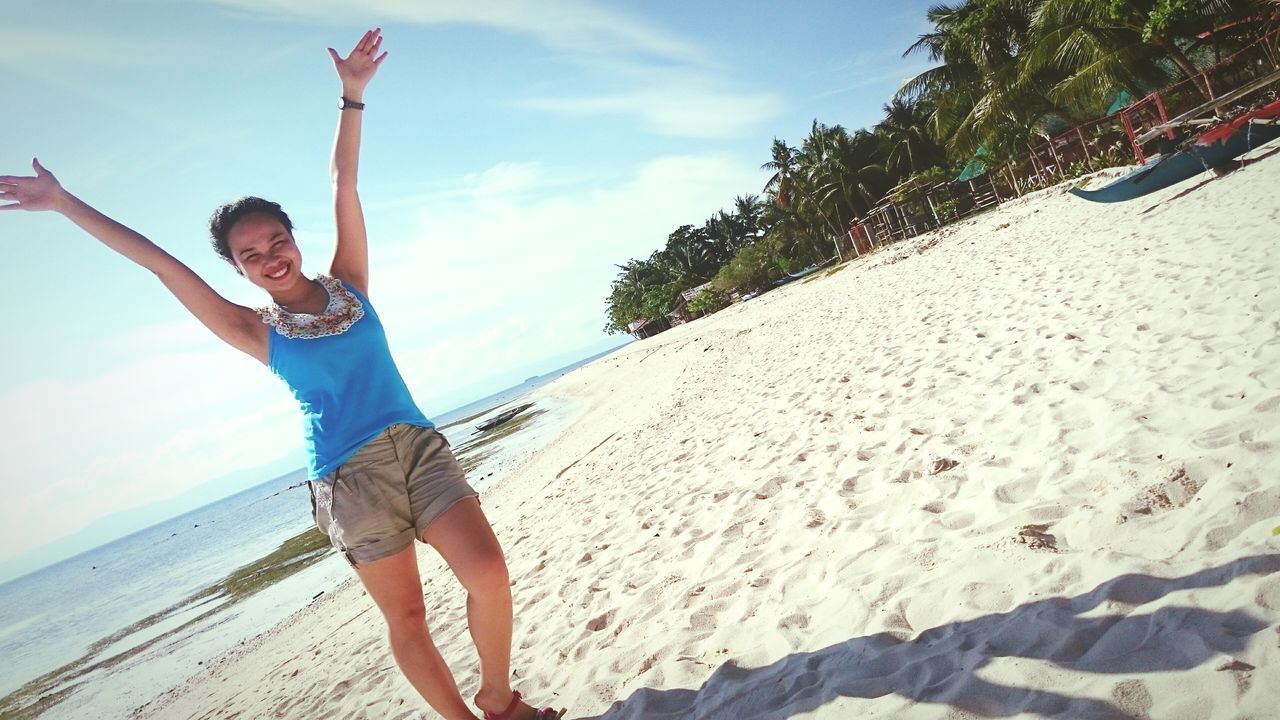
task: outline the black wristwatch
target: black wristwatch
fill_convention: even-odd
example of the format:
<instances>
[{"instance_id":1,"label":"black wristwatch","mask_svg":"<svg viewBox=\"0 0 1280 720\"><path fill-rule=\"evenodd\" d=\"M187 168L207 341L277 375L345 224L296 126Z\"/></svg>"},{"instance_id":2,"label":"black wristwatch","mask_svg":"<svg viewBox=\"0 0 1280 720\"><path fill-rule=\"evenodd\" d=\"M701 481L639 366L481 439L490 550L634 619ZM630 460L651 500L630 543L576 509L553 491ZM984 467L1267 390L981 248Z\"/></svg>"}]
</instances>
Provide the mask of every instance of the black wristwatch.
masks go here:
<instances>
[{"instance_id":1,"label":"black wristwatch","mask_svg":"<svg viewBox=\"0 0 1280 720\"><path fill-rule=\"evenodd\" d=\"M340 110L352 109L357 110L362 110L366 107L364 103L351 100L344 96L341 97L339 106Z\"/></svg>"}]
</instances>

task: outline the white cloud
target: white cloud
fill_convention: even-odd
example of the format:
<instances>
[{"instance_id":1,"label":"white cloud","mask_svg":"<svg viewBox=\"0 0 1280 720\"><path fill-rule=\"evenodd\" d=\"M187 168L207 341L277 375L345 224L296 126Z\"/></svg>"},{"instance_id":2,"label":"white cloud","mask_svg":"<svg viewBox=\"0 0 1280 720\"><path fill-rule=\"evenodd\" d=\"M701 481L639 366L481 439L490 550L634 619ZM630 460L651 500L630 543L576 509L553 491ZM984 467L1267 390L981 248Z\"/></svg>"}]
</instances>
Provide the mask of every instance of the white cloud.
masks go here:
<instances>
[{"instance_id":1,"label":"white cloud","mask_svg":"<svg viewBox=\"0 0 1280 720\"><path fill-rule=\"evenodd\" d=\"M520 183L511 182L512 169L501 165L474 177L469 194L416 197L414 204L421 207L415 223L400 238L390 237L372 256L372 293L414 393L431 414L452 408L453 391L518 366L598 341L605 320L604 301L619 264L661 248L670 232L681 224L699 224L736 195L754 192L766 179L756 166L724 155L664 157L641 165L630 177L612 186L560 182L560 175L538 164L519 167Z\"/></svg>"},{"instance_id":2,"label":"white cloud","mask_svg":"<svg viewBox=\"0 0 1280 720\"><path fill-rule=\"evenodd\" d=\"M340 0L212 0L217 3L256 13L264 12L331 22L365 23L369 17L381 17L391 21L430 25L443 24L463 24L478 25L531 36L550 46L577 52L611 54L622 52L672 61L698 62L705 58L698 46L652 25L638 17L583 0L543 0L533 3L522 0L433 0L429 2L414 0L377 0L356 4Z\"/></svg>"},{"instance_id":3,"label":"white cloud","mask_svg":"<svg viewBox=\"0 0 1280 720\"><path fill-rule=\"evenodd\" d=\"M134 329L86 352L117 352L124 345L134 345L133 359L97 376L79 380L47 381L16 387L0 395L6 438L6 473L0 480L0 488L11 500L0 535L6 556L35 547L113 512L172 497L214 477L273 461L298 444L296 411L285 387L249 359L230 349L187 340L204 330L192 319L175 333L175 324ZM177 339L178 350L172 341L153 342L158 337Z\"/></svg>"},{"instance_id":4,"label":"white cloud","mask_svg":"<svg viewBox=\"0 0 1280 720\"><path fill-rule=\"evenodd\" d=\"M6 49L0 56L0 67L18 71L46 68L52 64L100 67L122 67L154 62L157 57L167 57L189 51L189 47L161 38L150 38L145 47L121 37L72 31L62 27L56 32L33 26L7 23L5 27L0 27L0 45Z\"/></svg>"},{"instance_id":5,"label":"white cloud","mask_svg":"<svg viewBox=\"0 0 1280 720\"><path fill-rule=\"evenodd\" d=\"M730 90L711 56L698 44L649 23L640 17L584 0L545 0L535 3L518 0L491 0L483 3L466 0L437 0L427 3L404 0L379 0L357 6L336 0L212 0L245 10L298 16L330 22L363 22L372 14L393 21L421 24L471 24L529 36L548 46L565 51L587 71L603 76L610 92L536 97L514 101L520 107L576 116L607 115L642 118L651 130L660 134L700 138L713 138L738 134L780 114L783 100L773 93Z\"/></svg>"},{"instance_id":6,"label":"white cloud","mask_svg":"<svg viewBox=\"0 0 1280 720\"><path fill-rule=\"evenodd\" d=\"M700 138L717 138L742 134L779 115L784 108L780 97L770 93L733 94L712 88L701 82L677 82L656 84L649 88L627 92L594 96L533 98L519 102L526 107L560 114L580 116L603 115L643 118L651 130L661 134Z\"/></svg>"}]
</instances>

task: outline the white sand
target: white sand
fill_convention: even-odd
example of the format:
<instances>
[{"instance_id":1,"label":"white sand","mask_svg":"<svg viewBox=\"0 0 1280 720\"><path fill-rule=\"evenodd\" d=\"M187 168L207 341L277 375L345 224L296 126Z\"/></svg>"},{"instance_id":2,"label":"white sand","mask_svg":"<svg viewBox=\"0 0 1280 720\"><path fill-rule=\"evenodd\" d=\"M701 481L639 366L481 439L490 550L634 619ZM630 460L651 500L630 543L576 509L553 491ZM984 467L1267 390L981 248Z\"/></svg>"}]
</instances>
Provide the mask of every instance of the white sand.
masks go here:
<instances>
[{"instance_id":1,"label":"white sand","mask_svg":"<svg viewBox=\"0 0 1280 720\"><path fill-rule=\"evenodd\" d=\"M508 553L516 588L518 687L535 700L568 706L572 718L840 718L1089 717L1276 718L1280 697L1280 540L1270 533L1280 522L1280 158L1278 154L1212 183L1203 176L1145 199L1112 206L1088 204L1056 188L629 347L542 390L579 408L565 432L486 493L484 501ZM392 665L376 611L358 587L347 584L146 710L156 718L402 718L424 706ZM475 659L464 625L462 593L429 549L421 552L432 632L472 693Z\"/></svg>"}]
</instances>

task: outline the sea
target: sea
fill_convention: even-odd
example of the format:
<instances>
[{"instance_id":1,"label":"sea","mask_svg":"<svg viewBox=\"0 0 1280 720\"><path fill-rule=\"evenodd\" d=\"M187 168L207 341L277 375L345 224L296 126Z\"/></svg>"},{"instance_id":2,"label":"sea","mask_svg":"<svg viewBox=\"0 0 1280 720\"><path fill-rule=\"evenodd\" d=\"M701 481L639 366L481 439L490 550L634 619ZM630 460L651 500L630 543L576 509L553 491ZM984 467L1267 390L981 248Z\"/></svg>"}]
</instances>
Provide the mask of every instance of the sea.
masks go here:
<instances>
[{"instance_id":1,"label":"sea","mask_svg":"<svg viewBox=\"0 0 1280 720\"><path fill-rule=\"evenodd\" d=\"M266 630L353 575L339 555L329 551L308 567L238 603L206 590L233 572L268 555L312 526L305 469L300 469L215 502L0 585L0 718L41 696L67 691L63 698L38 716L53 719L128 717L134 709L200 671L201 667L245 640ZM566 373L607 354L613 349L584 359L432 418L455 446L471 437L479 419L521 399ZM68 665L76 666L70 680L39 685L32 697L20 700L11 694L54 671L65 672Z\"/></svg>"}]
</instances>

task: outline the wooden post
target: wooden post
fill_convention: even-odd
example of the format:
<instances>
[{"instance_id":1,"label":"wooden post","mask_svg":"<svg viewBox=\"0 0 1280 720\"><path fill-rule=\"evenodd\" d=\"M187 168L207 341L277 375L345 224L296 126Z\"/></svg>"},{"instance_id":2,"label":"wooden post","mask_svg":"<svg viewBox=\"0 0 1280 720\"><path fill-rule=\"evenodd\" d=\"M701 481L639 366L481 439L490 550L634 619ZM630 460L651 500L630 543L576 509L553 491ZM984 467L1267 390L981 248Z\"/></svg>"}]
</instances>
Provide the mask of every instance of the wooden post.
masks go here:
<instances>
[{"instance_id":1,"label":"wooden post","mask_svg":"<svg viewBox=\"0 0 1280 720\"><path fill-rule=\"evenodd\" d=\"M1011 181L1011 186L1019 197L1023 196L1016 177L1012 170L1012 163L1005 166L1006 172Z\"/></svg>"},{"instance_id":2,"label":"wooden post","mask_svg":"<svg viewBox=\"0 0 1280 720\"><path fill-rule=\"evenodd\" d=\"M1123 123L1132 148L1140 165L1145 165L1146 159L1141 147L1136 140L1136 134L1128 108L1121 113Z\"/></svg>"},{"instance_id":3,"label":"wooden post","mask_svg":"<svg viewBox=\"0 0 1280 720\"><path fill-rule=\"evenodd\" d=\"M1158 110L1162 124L1166 124L1168 120L1167 114L1160 95L1158 91L1154 91L1151 95ZM1175 131L1170 127L1166 132L1166 135L1171 141L1176 139Z\"/></svg>"},{"instance_id":4,"label":"wooden post","mask_svg":"<svg viewBox=\"0 0 1280 720\"><path fill-rule=\"evenodd\" d=\"M1037 189L1042 186L1040 180L1044 174L1044 170L1040 163L1034 147L1029 142L1028 146L1033 167L1035 170L1037 182L1036 181Z\"/></svg>"},{"instance_id":5,"label":"wooden post","mask_svg":"<svg viewBox=\"0 0 1280 720\"><path fill-rule=\"evenodd\" d=\"M1051 137L1047 139L1050 155L1052 157L1057 168L1060 172L1065 170L1062 166L1061 158L1057 152L1054 141L1054 138Z\"/></svg>"}]
</instances>

